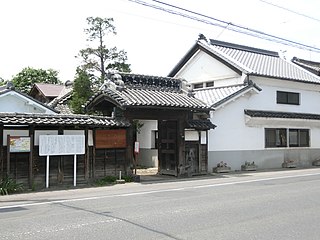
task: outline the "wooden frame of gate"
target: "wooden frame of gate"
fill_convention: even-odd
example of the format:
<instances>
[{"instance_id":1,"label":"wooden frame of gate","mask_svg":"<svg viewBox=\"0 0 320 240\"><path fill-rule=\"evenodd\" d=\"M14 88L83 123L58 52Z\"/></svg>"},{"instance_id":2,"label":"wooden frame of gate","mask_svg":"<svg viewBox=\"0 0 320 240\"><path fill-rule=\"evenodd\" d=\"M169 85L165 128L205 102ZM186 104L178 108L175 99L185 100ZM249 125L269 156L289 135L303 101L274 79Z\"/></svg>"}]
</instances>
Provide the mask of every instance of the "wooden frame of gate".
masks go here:
<instances>
[{"instance_id":1,"label":"wooden frame of gate","mask_svg":"<svg viewBox=\"0 0 320 240\"><path fill-rule=\"evenodd\" d=\"M158 120L158 158L159 164L158 170L160 174L165 174L169 175L178 176L179 172L179 166L183 165L184 159L185 144L184 137L185 123L187 119L189 111L178 111L174 109L163 110L149 109L140 110L128 110L124 112L125 117L131 121L131 122L136 119L143 120ZM131 128L132 133L127 135L132 136L131 142L134 142L133 135L133 128ZM133 152L132 145L128 149L131 153ZM132 161L133 163L133 154L130 154Z\"/></svg>"}]
</instances>

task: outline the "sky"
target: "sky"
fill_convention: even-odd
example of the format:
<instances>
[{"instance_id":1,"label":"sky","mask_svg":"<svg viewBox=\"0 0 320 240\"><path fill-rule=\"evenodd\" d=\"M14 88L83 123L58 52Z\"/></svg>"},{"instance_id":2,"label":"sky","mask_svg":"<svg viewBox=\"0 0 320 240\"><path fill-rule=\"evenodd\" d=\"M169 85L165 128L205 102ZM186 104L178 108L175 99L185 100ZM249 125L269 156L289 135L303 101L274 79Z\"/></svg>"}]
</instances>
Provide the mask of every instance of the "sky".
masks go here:
<instances>
[{"instance_id":1,"label":"sky","mask_svg":"<svg viewBox=\"0 0 320 240\"><path fill-rule=\"evenodd\" d=\"M202 23L138 4L127 0L12 0L0 2L0 77L8 81L26 67L58 70L61 81L73 80L77 66L81 64L80 59L75 58L80 49L88 47L84 30L87 26L86 21L87 17L113 18L117 33L116 37L108 35L106 41L109 47L115 46L126 51L132 72L138 74L166 76L193 45L201 32L208 38L280 52L289 60L294 56L305 59L320 62L320 53L312 51L295 48L228 30L227 26L219 27ZM320 21L318 15L320 4L319 0L226 0L220 1L210 0L162 0L167 3L205 15L234 24L253 29L314 47L320 48ZM142 0L149 3L156 4L151 0Z\"/></svg>"}]
</instances>

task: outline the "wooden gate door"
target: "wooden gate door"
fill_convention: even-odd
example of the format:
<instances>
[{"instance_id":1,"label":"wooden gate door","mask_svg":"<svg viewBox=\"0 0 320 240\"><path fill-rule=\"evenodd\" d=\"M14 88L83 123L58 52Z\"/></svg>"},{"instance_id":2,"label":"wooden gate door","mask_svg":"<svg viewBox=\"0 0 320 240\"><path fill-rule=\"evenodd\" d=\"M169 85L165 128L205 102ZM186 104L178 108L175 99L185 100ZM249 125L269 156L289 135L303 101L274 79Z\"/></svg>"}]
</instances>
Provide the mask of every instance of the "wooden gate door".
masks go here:
<instances>
[{"instance_id":1,"label":"wooden gate door","mask_svg":"<svg viewBox=\"0 0 320 240\"><path fill-rule=\"evenodd\" d=\"M178 155L177 146L177 121L173 121L159 120L158 122L159 140L158 138L159 143L158 150L159 165L160 171L161 174L165 174L177 176Z\"/></svg>"},{"instance_id":2,"label":"wooden gate door","mask_svg":"<svg viewBox=\"0 0 320 240\"><path fill-rule=\"evenodd\" d=\"M186 166L188 166L187 170L188 174L188 175L192 175L197 174L200 172L199 169L199 143L197 142L186 142L185 145L185 156Z\"/></svg>"}]
</instances>

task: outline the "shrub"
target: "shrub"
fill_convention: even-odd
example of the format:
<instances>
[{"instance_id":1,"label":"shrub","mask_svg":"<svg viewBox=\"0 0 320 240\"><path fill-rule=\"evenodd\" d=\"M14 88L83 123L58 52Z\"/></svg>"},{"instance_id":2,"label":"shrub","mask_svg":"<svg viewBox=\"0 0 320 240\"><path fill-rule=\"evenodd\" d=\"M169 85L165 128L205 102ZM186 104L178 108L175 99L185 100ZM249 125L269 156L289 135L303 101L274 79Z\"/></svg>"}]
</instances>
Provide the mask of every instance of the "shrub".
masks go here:
<instances>
[{"instance_id":1,"label":"shrub","mask_svg":"<svg viewBox=\"0 0 320 240\"><path fill-rule=\"evenodd\" d=\"M7 177L4 177L0 182L0 195L9 195L11 193L18 192L23 190L23 184L21 183L16 183L16 181L11 178Z\"/></svg>"},{"instance_id":2,"label":"shrub","mask_svg":"<svg viewBox=\"0 0 320 240\"><path fill-rule=\"evenodd\" d=\"M108 184L112 184L115 183L117 178L114 176L107 176L101 179L99 179L94 183L99 186L103 186Z\"/></svg>"},{"instance_id":3,"label":"shrub","mask_svg":"<svg viewBox=\"0 0 320 240\"><path fill-rule=\"evenodd\" d=\"M126 180L124 181L127 182L132 182L134 180L133 177L134 176L122 176L122 179Z\"/></svg>"}]
</instances>

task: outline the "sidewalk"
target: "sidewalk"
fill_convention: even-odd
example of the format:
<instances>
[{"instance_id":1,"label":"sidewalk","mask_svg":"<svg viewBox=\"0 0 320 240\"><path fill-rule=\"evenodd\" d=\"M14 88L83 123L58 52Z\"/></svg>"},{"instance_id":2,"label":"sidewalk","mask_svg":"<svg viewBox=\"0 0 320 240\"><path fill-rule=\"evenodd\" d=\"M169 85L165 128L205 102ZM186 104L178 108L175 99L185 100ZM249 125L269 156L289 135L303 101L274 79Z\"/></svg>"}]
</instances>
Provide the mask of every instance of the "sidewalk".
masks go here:
<instances>
[{"instance_id":1,"label":"sidewalk","mask_svg":"<svg viewBox=\"0 0 320 240\"><path fill-rule=\"evenodd\" d=\"M147 169L143 169L139 172L138 170L136 175L140 175L140 183L145 184L157 183L161 182L184 181L188 181L200 179L215 178L235 178L253 176L258 176L256 175L264 176L285 175L293 171L308 171L314 169L320 169L319 167L312 167L308 168L285 168L267 169L252 171L242 171L238 170L234 171L230 171L229 173L209 173L202 175L197 175L190 177L178 177L167 175L163 175L157 174L157 168Z\"/></svg>"}]
</instances>

